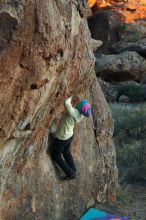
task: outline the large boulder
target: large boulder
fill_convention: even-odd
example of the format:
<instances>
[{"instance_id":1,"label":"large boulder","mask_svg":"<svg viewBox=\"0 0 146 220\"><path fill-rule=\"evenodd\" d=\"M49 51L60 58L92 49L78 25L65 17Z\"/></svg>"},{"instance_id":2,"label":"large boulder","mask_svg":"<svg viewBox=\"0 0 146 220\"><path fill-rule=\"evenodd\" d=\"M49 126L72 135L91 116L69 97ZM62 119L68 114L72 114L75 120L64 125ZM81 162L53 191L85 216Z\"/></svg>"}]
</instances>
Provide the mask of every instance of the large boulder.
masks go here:
<instances>
[{"instance_id":1,"label":"large boulder","mask_svg":"<svg viewBox=\"0 0 146 220\"><path fill-rule=\"evenodd\" d=\"M146 30L145 26L135 22L131 22L133 23L126 23L119 26L119 37L120 41L131 42L135 42L140 40L144 38L146 38ZM143 22L145 22L144 20Z\"/></svg>"},{"instance_id":2,"label":"large boulder","mask_svg":"<svg viewBox=\"0 0 146 220\"><path fill-rule=\"evenodd\" d=\"M143 39L136 42L119 42L111 46L113 47L109 48L111 49L112 53L118 54L124 51L134 51L141 55L141 56L146 57L146 38Z\"/></svg>"},{"instance_id":3,"label":"large boulder","mask_svg":"<svg viewBox=\"0 0 146 220\"><path fill-rule=\"evenodd\" d=\"M122 19L118 13L111 11L105 10L101 10L101 11L96 13L95 15L88 19L88 25L91 32L92 39L93 38L97 40L101 40L103 43L101 47L97 50L105 54L107 54L111 51L109 51L109 47L113 44L119 41L118 27L122 24Z\"/></svg>"},{"instance_id":4,"label":"large boulder","mask_svg":"<svg viewBox=\"0 0 146 220\"><path fill-rule=\"evenodd\" d=\"M146 60L140 56L140 55L135 52L131 52L127 51L125 52L123 52L117 55L106 55L97 53L96 56L95 71L97 76L99 76L104 79L108 81L117 81L136 80L140 80L141 76L146 72Z\"/></svg>"},{"instance_id":5,"label":"large boulder","mask_svg":"<svg viewBox=\"0 0 146 220\"><path fill-rule=\"evenodd\" d=\"M99 83L106 99L108 103L109 102L115 102L118 94L117 90L117 86L108 82L107 82L100 78L98 78Z\"/></svg>"},{"instance_id":6,"label":"large boulder","mask_svg":"<svg viewBox=\"0 0 146 220\"><path fill-rule=\"evenodd\" d=\"M31 220L37 219L46 220L61 220L78 219L85 210L97 201L101 202L115 198L115 189L117 182L117 172L115 158L115 151L112 138L113 132L113 125L110 111L96 78L94 71L94 56L91 47L91 39L86 20L78 7L76 1L50 0L35 1L19 0L1 0L0 5L0 16L6 13L5 20L6 27L2 26L2 38L7 40L3 46L0 57L0 153L1 195L0 220L14 220L18 219ZM57 119L64 109L64 100L69 96L76 93L80 99L84 97L88 98L92 106L92 118L85 120L76 127L72 150L78 169L79 175L76 180L64 182L60 179L48 152L48 144L50 146L51 141L49 133L53 122ZM11 31L9 21L14 26Z\"/></svg>"}]
</instances>

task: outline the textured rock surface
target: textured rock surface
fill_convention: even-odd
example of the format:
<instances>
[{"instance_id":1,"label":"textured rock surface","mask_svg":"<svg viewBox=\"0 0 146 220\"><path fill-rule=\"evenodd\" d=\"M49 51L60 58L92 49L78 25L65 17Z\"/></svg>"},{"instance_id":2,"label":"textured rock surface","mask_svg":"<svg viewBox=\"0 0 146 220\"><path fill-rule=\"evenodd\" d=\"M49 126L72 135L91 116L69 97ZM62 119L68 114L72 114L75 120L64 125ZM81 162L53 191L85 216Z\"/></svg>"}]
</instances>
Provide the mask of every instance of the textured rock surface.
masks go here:
<instances>
[{"instance_id":1,"label":"textured rock surface","mask_svg":"<svg viewBox=\"0 0 146 220\"><path fill-rule=\"evenodd\" d=\"M120 53L124 51L134 51L140 54L141 56L146 57L146 38L143 39L136 42L119 42L115 44L111 47L111 51L116 54Z\"/></svg>"},{"instance_id":2,"label":"textured rock surface","mask_svg":"<svg viewBox=\"0 0 146 220\"><path fill-rule=\"evenodd\" d=\"M117 86L108 82L107 82L100 78L98 78L99 83L104 94L107 101L108 102L115 102L118 94L117 90Z\"/></svg>"},{"instance_id":3,"label":"textured rock surface","mask_svg":"<svg viewBox=\"0 0 146 220\"><path fill-rule=\"evenodd\" d=\"M103 43L101 47L97 50L103 53L108 54L109 52L109 47L113 44L118 42L119 40L118 26L122 24L122 20L120 17L116 12L112 12L107 10L103 10L95 14L95 15L88 19L88 23L92 38L96 39L97 40L101 40Z\"/></svg>"},{"instance_id":4,"label":"textured rock surface","mask_svg":"<svg viewBox=\"0 0 146 220\"><path fill-rule=\"evenodd\" d=\"M119 37L121 41L130 42L135 42L140 40L146 38L146 22L144 18L143 21L142 19L140 23L140 21L136 23L136 22L131 23L122 25L119 28Z\"/></svg>"},{"instance_id":5,"label":"textured rock surface","mask_svg":"<svg viewBox=\"0 0 146 220\"><path fill-rule=\"evenodd\" d=\"M127 51L125 52L123 52L117 55L112 55L96 54L96 58L95 69L96 74L102 78L106 80L113 81L120 81L133 80L140 80L141 76L146 72L146 60L140 56L140 55L135 52L131 52Z\"/></svg>"},{"instance_id":6,"label":"textured rock surface","mask_svg":"<svg viewBox=\"0 0 146 220\"><path fill-rule=\"evenodd\" d=\"M28 220L36 219L41 220L75 220L84 212L86 208L94 204L95 201L104 201L107 199L114 199L115 195L114 193L117 180L117 170L115 164L115 152L112 139L112 135L113 129L111 115L107 104L102 93L93 71L94 63L93 53L90 46L90 35L84 13L86 11L83 7L81 12L77 1L55 0L30 1L24 0L19 1L15 0L1 0L0 7L0 15L4 22L1 26L0 37L5 43L0 44L1 49L0 62L0 156L1 178L1 200L0 219L5 220L23 219ZM61 181L53 166L50 156L47 152L49 139L48 138L48 133L52 123L63 110L63 103L65 98L77 92L80 98L84 97L88 97L93 107L93 118L84 121L76 127L75 135L73 145L73 153L80 174L77 180L65 182Z\"/></svg>"}]
</instances>

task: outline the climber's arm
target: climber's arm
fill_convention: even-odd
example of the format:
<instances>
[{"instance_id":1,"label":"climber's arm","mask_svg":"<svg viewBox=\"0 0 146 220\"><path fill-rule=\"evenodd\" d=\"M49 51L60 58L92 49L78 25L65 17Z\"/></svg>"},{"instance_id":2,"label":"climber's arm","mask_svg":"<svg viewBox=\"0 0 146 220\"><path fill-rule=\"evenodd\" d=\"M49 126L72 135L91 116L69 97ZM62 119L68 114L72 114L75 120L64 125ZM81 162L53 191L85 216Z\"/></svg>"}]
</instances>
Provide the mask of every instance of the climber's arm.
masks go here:
<instances>
[{"instance_id":1,"label":"climber's arm","mask_svg":"<svg viewBox=\"0 0 146 220\"><path fill-rule=\"evenodd\" d=\"M79 114L77 110L76 109L72 107L71 100L72 102L72 97L71 97L67 99L64 104L65 104L65 108L70 116L72 116L78 123L83 117L83 116Z\"/></svg>"},{"instance_id":2,"label":"climber's arm","mask_svg":"<svg viewBox=\"0 0 146 220\"><path fill-rule=\"evenodd\" d=\"M71 103L72 99L72 97L71 97L67 99L64 104L65 104L65 108L69 114L70 115L73 117L76 116L76 112L74 108L73 108Z\"/></svg>"}]
</instances>

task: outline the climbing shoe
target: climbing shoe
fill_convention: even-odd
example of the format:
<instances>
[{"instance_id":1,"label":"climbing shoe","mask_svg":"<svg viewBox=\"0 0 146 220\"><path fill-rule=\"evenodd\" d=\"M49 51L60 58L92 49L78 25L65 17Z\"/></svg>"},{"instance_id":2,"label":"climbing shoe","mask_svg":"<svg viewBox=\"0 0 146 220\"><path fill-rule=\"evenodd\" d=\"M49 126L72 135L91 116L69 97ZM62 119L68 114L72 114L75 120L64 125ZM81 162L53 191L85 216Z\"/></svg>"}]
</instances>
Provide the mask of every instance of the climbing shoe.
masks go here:
<instances>
[{"instance_id":1,"label":"climbing shoe","mask_svg":"<svg viewBox=\"0 0 146 220\"><path fill-rule=\"evenodd\" d=\"M66 176L65 175L64 180L69 180L76 179L76 175L75 174L71 176Z\"/></svg>"}]
</instances>

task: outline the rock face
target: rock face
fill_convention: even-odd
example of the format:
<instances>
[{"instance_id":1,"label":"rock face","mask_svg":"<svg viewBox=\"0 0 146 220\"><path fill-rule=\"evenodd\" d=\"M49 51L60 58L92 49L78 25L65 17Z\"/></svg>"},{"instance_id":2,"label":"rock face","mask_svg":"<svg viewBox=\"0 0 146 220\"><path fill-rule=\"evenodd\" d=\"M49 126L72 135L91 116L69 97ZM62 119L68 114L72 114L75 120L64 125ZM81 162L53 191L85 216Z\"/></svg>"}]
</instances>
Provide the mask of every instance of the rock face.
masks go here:
<instances>
[{"instance_id":1,"label":"rock face","mask_svg":"<svg viewBox=\"0 0 146 220\"><path fill-rule=\"evenodd\" d=\"M1 41L0 46L1 53L0 58L0 152L1 182L1 198L0 219L5 220L27 219L28 220L69 220L78 219L83 212L96 201L102 202L106 200L114 199L115 195L115 188L117 181L117 171L115 163L115 152L112 139L113 127L110 111L94 74L94 58L90 43L91 39L84 13L86 11L83 7L82 14L76 1L54 0L31 1L23 0L19 1L15 0L2 0L0 4L0 29L0 37ZM74 139L72 147L73 153L79 172L79 176L76 180L64 182L60 179L55 169L48 152L48 147L51 141L48 134L51 129L51 124L62 113L64 100L69 96L76 93L81 98L85 97L89 99L92 105L93 111L93 117L88 120L84 119L83 123L76 127Z\"/></svg>"},{"instance_id":2,"label":"rock face","mask_svg":"<svg viewBox=\"0 0 146 220\"><path fill-rule=\"evenodd\" d=\"M136 80L140 80L141 76L146 72L146 60L140 56L140 55L135 52L125 51L127 52L123 52L117 55L112 55L96 54L95 73L96 71L97 76L99 76L108 81L117 81Z\"/></svg>"}]
</instances>

